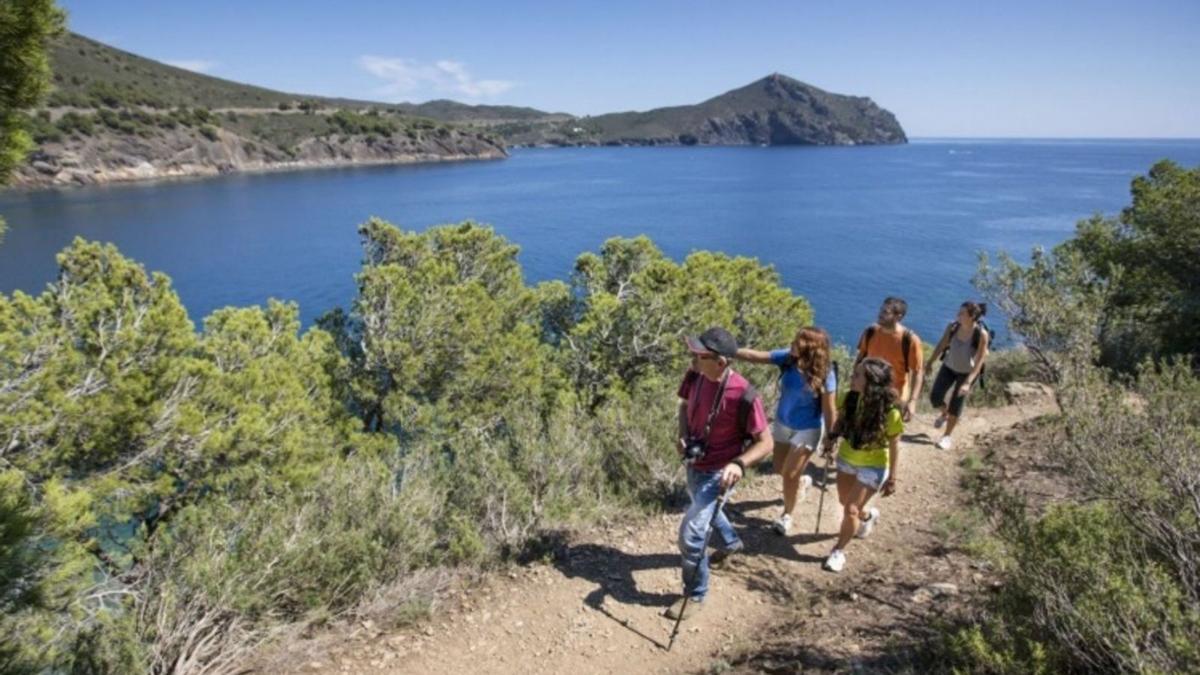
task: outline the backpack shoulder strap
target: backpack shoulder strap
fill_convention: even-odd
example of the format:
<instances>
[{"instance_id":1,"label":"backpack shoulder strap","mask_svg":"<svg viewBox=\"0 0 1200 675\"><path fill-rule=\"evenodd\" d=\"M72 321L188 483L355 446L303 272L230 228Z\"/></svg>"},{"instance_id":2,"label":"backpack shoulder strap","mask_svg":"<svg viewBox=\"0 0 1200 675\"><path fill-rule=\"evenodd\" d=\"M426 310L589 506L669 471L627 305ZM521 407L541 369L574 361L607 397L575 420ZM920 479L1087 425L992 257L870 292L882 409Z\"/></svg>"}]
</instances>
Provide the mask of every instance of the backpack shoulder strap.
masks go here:
<instances>
[{"instance_id":1,"label":"backpack shoulder strap","mask_svg":"<svg viewBox=\"0 0 1200 675\"><path fill-rule=\"evenodd\" d=\"M972 336L972 348L973 352L978 351L982 338L982 333L985 327L982 323L977 321L974 328Z\"/></svg>"},{"instance_id":2,"label":"backpack shoulder strap","mask_svg":"<svg viewBox=\"0 0 1200 675\"><path fill-rule=\"evenodd\" d=\"M748 382L739 400L737 415L737 427L742 434L744 438L749 439L750 435L747 431L747 425L753 410L754 403L758 398L758 393L753 384Z\"/></svg>"},{"instance_id":3,"label":"backpack shoulder strap","mask_svg":"<svg viewBox=\"0 0 1200 675\"><path fill-rule=\"evenodd\" d=\"M869 350L869 346L871 341L875 335L877 327L874 323L865 329L860 339L861 348L856 355L855 364L861 362L866 356Z\"/></svg>"},{"instance_id":4,"label":"backpack shoulder strap","mask_svg":"<svg viewBox=\"0 0 1200 675\"><path fill-rule=\"evenodd\" d=\"M906 374L911 369L910 364L910 353L912 342L912 332L906 328L903 330L901 343L902 348L904 365Z\"/></svg>"},{"instance_id":5,"label":"backpack shoulder strap","mask_svg":"<svg viewBox=\"0 0 1200 675\"><path fill-rule=\"evenodd\" d=\"M951 343L959 327L959 322L953 321L948 324L942 339L944 346L943 350L940 354L940 360L945 361L950 351ZM939 358L939 354L935 352L930 359L935 359Z\"/></svg>"}]
</instances>

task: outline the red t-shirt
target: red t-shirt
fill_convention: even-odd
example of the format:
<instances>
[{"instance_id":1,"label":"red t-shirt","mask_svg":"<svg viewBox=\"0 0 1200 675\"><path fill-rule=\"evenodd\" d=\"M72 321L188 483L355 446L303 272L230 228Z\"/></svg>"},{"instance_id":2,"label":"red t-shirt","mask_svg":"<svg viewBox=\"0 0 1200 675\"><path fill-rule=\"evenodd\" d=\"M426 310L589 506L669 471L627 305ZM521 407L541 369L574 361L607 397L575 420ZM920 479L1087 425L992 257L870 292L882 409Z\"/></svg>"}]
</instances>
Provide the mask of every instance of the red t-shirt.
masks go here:
<instances>
[{"instance_id":1,"label":"red t-shirt","mask_svg":"<svg viewBox=\"0 0 1200 675\"><path fill-rule=\"evenodd\" d=\"M692 466L698 471L714 471L722 468L745 450L743 443L746 436L756 434L767 428L767 420L760 397L755 397L752 408L746 419L745 433L738 429L738 410L742 396L749 384L744 377L730 369L719 409L713 420L704 457ZM702 435L716 395L722 383L711 381L699 374L688 372L678 388L678 396L688 402L688 429L691 436L698 437Z\"/></svg>"}]
</instances>

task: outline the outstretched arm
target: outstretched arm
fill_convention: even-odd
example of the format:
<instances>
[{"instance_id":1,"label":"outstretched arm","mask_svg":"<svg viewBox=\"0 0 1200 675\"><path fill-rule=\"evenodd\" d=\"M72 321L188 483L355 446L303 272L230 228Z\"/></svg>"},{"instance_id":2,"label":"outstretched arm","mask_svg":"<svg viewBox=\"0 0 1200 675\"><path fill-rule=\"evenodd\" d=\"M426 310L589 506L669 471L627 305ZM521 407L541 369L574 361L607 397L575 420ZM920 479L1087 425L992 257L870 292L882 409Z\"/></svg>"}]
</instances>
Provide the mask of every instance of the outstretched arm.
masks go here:
<instances>
[{"instance_id":1,"label":"outstretched arm","mask_svg":"<svg viewBox=\"0 0 1200 675\"><path fill-rule=\"evenodd\" d=\"M735 358L752 363L761 364L768 364L772 363L769 352L754 350L746 348L741 348L737 350Z\"/></svg>"}]
</instances>

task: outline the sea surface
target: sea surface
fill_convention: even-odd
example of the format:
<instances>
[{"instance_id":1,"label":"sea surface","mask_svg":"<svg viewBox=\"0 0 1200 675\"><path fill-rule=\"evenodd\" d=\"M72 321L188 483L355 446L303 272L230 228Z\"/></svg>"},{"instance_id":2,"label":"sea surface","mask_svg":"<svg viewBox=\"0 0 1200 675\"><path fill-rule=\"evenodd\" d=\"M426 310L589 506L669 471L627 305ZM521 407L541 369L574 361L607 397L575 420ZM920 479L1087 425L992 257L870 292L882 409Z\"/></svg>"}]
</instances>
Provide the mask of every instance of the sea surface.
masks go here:
<instances>
[{"instance_id":1,"label":"sea surface","mask_svg":"<svg viewBox=\"0 0 1200 675\"><path fill-rule=\"evenodd\" d=\"M910 302L908 325L933 341L962 301L976 296L970 283L980 252L1008 251L1024 260L1034 246L1052 246L1071 236L1077 221L1097 213L1112 215L1128 204L1130 180L1164 158L1192 167L1200 165L1200 140L950 140L922 139L903 146L853 147L520 149L500 161L244 175L165 183L0 193L0 212L10 225L0 249L0 292L39 292L56 277L55 254L76 237L115 243L124 254L170 276L197 327L216 307L264 304L269 297L296 301L306 324L335 306L349 307L362 257L356 226L374 215L411 230L470 219L490 225L521 247L520 257L528 282L569 277L576 256L615 236L649 235L667 255L679 260L695 249L711 249L753 257L775 266L786 285L812 302L817 320L839 341L852 342L886 295L900 295Z\"/></svg>"}]
</instances>

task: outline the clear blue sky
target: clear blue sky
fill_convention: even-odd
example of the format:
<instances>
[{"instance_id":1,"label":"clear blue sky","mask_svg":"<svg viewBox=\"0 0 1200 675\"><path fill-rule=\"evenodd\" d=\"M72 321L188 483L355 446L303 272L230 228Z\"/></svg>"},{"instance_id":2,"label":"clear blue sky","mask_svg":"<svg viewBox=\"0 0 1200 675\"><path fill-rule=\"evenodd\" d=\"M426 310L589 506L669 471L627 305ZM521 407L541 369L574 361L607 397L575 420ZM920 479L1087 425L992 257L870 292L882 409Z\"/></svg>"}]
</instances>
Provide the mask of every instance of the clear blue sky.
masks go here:
<instances>
[{"instance_id":1,"label":"clear blue sky","mask_svg":"<svg viewBox=\"0 0 1200 675\"><path fill-rule=\"evenodd\" d=\"M1200 137L1200 0L997 2L863 0L847 4L811 1L730 3L704 0L633 2L392 2L289 0L228 1L62 0L72 30L147 57L183 64L225 78L293 92L391 101L451 98L465 102L527 105L547 110L589 114L696 102L777 71L834 92L869 96L895 113L910 136Z\"/></svg>"}]
</instances>

